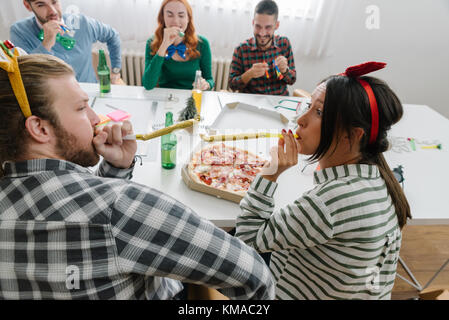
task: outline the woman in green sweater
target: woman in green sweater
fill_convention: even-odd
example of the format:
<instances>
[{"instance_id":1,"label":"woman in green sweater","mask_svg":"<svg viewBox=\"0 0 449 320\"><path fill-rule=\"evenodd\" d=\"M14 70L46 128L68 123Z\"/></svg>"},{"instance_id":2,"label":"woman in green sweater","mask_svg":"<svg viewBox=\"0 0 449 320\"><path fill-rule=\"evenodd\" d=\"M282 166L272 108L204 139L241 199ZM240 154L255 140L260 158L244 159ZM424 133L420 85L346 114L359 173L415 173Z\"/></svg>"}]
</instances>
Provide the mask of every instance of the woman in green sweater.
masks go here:
<instances>
[{"instance_id":1,"label":"woman in green sweater","mask_svg":"<svg viewBox=\"0 0 449 320\"><path fill-rule=\"evenodd\" d=\"M214 81L212 75L212 62L210 46L208 40L201 36L197 36L194 29L192 11L191 7L186 0L164 0L161 6L158 16L158 27L154 35L147 42L146 50L145 69L143 77L143 85L145 89L150 90L157 86L159 87L181 89L192 89L195 78L196 70L201 70L203 78L201 80L200 89L204 91L214 88Z\"/></svg>"}]
</instances>

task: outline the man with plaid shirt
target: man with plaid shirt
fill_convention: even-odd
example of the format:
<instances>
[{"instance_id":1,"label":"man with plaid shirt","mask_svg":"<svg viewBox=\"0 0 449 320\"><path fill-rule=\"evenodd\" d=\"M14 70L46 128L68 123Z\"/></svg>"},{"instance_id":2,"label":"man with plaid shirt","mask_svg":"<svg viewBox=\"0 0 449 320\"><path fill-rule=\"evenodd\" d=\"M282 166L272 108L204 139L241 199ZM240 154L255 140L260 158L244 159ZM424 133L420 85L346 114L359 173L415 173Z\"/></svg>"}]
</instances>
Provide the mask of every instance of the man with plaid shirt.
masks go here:
<instances>
[{"instance_id":1,"label":"man with plaid shirt","mask_svg":"<svg viewBox=\"0 0 449 320\"><path fill-rule=\"evenodd\" d=\"M0 299L172 299L183 289L182 282L201 284L218 289L231 299L272 299L274 295L274 283L269 270L262 258L251 248L197 215L193 211L169 196L151 188L131 181L137 141L123 140L123 136L132 133L131 123L127 122L100 130L95 127L100 120L88 104L88 97L81 89L75 78L73 69L61 60L49 55L19 56L19 65L32 116L25 116L11 87L7 72L0 70L0 206ZM99 154L104 158L94 176L87 167L99 163Z\"/></svg>"},{"instance_id":2,"label":"man with plaid shirt","mask_svg":"<svg viewBox=\"0 0 449 320\"><path fill-rule=\"evenodd\" d=\"M274 32L279 28L278 13L278 8L275 2L271 0L262 0L256 7L253 22L253 27L254 37L249 39L242 43L234 50L233 57L230 69L229 81L229 85L232 90L245 93L279 95L289 95L288 89L287 85L293 85L296 80L296 73L292 49L288 38L274 35Z\"/></svg>"}]
</instances>

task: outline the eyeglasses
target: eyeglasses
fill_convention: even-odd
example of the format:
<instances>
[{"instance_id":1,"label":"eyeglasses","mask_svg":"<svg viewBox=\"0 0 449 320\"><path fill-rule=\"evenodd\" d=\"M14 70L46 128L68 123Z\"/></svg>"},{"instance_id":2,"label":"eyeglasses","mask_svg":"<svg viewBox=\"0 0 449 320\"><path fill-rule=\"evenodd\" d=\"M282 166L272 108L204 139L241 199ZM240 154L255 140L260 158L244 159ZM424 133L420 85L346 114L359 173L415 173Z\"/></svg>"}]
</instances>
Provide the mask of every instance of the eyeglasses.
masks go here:
<instances>
[{"instance_id":1,"label":"eyeglasses","mask_svg":"<svg viewBox=\"0 0 449 320\"><path fill-rule=\"evenodd\" d=\"M29 103L25 89L23 83L20 71L18 64L18 56L26 54L23 50L14 46L10 41L6 40L6 41L0 43L1 50L0 51L0 68L7 71L11 86L24 116L27 118L31 116L31 111Z\"/></svg>"},{"instance_id":2,"label":"eyeglasses","mask_svg":"<svg viewBox=\"0 0 449 320\"><path fill-rule=\"evenodd\" d=\"M278 103L279 104L274 107L276 109L280 108L292 111L297 111L300 107L302 103L303 102L295 100L289 99L283 99L278 102ZM283 102L292 102L297 104L296 108L287 107L282 105Z\"/></svg>"}]
</instances>

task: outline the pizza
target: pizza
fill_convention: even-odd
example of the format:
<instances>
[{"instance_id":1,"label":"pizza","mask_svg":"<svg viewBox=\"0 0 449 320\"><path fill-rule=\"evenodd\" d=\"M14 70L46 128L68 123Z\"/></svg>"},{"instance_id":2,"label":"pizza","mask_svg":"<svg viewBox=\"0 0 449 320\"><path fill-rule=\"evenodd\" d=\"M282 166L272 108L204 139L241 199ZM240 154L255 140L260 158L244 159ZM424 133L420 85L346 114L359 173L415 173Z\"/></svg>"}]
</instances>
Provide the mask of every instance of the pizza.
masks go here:
<instances>
[{"instance_id":1,"label":"pizza","mask_svg":"<svg viewBox=\"0 0 449 320\"><path fill-rule=\"evenodd\" d=\"M242 149L222 144L210 144L194 154L188 166L188 172L191 179L197 183L205 185L221 190L230 192L240 196L244 196L255 177L260 172L266 161L254 154Z\"/></svg>"}]
</instances>

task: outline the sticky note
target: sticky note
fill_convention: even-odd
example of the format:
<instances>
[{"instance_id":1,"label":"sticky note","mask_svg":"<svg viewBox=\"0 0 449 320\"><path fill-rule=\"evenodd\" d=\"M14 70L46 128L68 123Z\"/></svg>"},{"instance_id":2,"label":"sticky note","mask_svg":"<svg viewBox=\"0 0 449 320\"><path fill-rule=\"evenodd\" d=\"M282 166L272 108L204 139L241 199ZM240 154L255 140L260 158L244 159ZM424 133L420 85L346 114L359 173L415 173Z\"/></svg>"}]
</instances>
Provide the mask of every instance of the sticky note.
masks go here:
<instances>
[{"instance_id":1,"label":"sticky note","mask_svg":"<svg viewBox=\"0 0 449 320\"><path fill-rule=\"evenodd\" d=\"M124 111L120 110L117 110L108 114L107 115L110 119L116 122L119 122L127 119L132 116L128 113Z\"/></svg>"}]
</instances>

